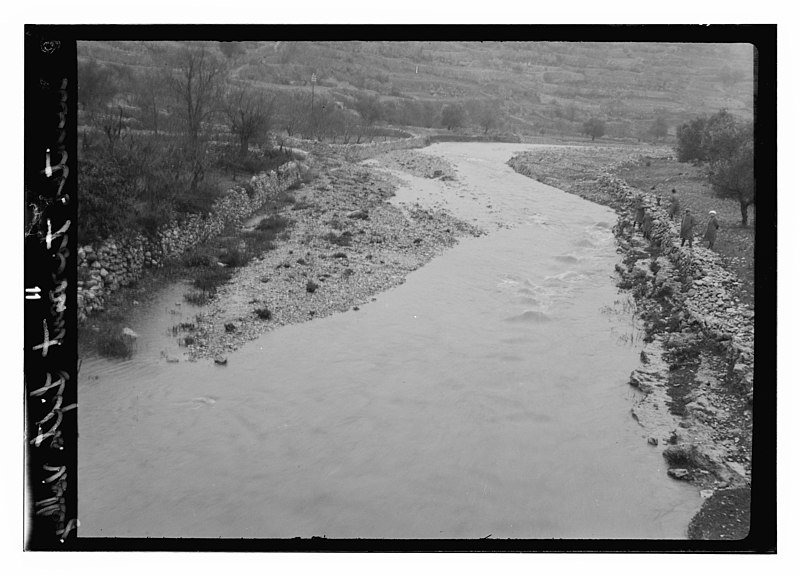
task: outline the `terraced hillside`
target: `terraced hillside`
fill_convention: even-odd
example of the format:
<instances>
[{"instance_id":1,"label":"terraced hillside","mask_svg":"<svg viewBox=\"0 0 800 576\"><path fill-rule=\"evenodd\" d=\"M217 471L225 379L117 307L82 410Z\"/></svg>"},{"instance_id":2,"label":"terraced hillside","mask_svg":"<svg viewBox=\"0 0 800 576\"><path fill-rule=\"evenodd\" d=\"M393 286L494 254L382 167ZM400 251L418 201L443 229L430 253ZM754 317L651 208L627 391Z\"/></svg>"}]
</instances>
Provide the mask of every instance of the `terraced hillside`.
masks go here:
<instances>
[{"instance_id":1,"label":"terraced hillside","mask_svg":"<svg viewBox=\"0 0 800 576\"><path fill-rule=\"evenodd\" d=\"M711 114L724 107L741 118L753 118L753 50L750 44L726 44L587 42L304 42L249 41L217 43L234 77L265 90L305 94L310 91L312 74L316 76L315 92L348 108L358 96L370 95L387 108L382 120L392 123L438 126L437 115L444 104L458 102L466 106L472 126L480 125L481 106L489 106L500 115L504 128L517 133L579 135L585 121L594 116L606 121L608 137L644 139L652 135L651 126L660 117L673 135L676 126L700 114ZM181 42L118 42L80 42L79 58L141 70L182 47ZM413 105L428 106L431 113L411 115L389 112Z\"/></svg>"}]
</instances>

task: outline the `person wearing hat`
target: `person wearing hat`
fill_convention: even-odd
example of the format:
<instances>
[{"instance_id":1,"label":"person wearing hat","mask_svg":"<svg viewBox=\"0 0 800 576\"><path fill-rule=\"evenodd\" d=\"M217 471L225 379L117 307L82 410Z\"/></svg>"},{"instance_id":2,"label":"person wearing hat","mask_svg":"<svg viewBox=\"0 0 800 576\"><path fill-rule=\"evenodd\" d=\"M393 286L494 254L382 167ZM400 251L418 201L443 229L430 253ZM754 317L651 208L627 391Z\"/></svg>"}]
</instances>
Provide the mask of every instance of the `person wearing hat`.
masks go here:
<instances>
[{"instance_id":1,"label":"person wearing hat","mask_svg":"<svg viewBox=\"0 0 800 576\"><path fill-rule=\"evenodd\" d=\"M674 187L671 192L670 201L668 212L671 220L675 220L673 219L680 214L680 203L675 190Z\"/></svg>"},{"instance_id":2,"label":"person wearing hat","mask_svg":"<svg viewBox=\"0 0 800 576\"><path fill-rule=\"evenodd\" d=\"M681 223L680 233L681 241L681 247L683 247L685 242L688 240L690 250L692 248L693 238L693 229L696 224L696 220L687 207L684 213Z\"/></svg>"},{"instance_id":3,"label":"person wearing hat","mask_svg":"<svg viewBox=\"0 0 800 576\"><path fill-rule=\"evenodd\" d=\"M709 241L709 249L713 249L716 237L717 232L719 225L717 220L716 211L712 210L709 213L710 217L708 221L705 233L703 239Z\"/></svg>"}]
</instances>

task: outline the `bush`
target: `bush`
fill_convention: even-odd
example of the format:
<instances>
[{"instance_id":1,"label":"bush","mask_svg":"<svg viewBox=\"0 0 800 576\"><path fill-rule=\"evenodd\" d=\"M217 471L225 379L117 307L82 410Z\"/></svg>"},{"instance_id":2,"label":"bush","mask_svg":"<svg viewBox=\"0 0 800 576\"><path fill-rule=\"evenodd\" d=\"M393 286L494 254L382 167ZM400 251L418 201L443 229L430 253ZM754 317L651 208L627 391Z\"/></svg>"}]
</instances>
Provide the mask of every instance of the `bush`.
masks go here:
<instances>
[{"instance_id":1,"label":"bush","mask_svg":"<svg viewBox=\"0 0 800 576\"><path fill-rule=\"evenodd\" d=\"M272 316L272 312L266 307L262 307L254 310L254 311L259 318L263 320L271 320Z\"/></svg>"},{"instance_id":2,"label":"bush","mask_svg":"<svg viewBox=\"0 0 800 576\"><path fill-rule=\"evenodd\" d=\"M118 325L113 324L102 327L98 336L97 345L98 353L103 356L111 358L130 358L133 354L133 338L123 334Z\"/></svg>"},{"instance_id":3,"label":"bush","mask_svg":"<svg viewBox=\"0 0 800 576\"><path fill-rule=\"evenodd\" d=\"M306 291L309 293L314 293L317 289L320 286L311 280L308 280L306 286Z\"/></svg>"},{"instance_id":4,"label":"bush","mask_svg":"<svg viewBox=\"0 0 800 576\"><path fill-rule=\"evenodd\" d=\"M211 213L215 202L222 196L223 192L220 188L219 181L206 181L198 185L195 190L185 190L176 197L174 205L177 212L182 213L190 213L207 214Z\"/></svg>"},{"instance_id":5,"label":"bush","mask_svg":"<svg viewBox=\"0 0 800 576\"><path fill-rule=\"evenodd\" d=\"M207 249L203 250L201 250L192 252L184 257L184 264L188 267L194 268L197 267L209 267L217 264L217 260L216 256L210 253Z\"/></svg>"},{"instance_id":6,"label":"bush","mask_svg":"<svg viewBox=\"0 0 800 576\"><path fill-rule=\"evenodd\" d=\"M245 266L250 261L250 257L247 252L237 248L232 248L219 257L219 261L232 268Z\"/></svg>"}]
</instances>

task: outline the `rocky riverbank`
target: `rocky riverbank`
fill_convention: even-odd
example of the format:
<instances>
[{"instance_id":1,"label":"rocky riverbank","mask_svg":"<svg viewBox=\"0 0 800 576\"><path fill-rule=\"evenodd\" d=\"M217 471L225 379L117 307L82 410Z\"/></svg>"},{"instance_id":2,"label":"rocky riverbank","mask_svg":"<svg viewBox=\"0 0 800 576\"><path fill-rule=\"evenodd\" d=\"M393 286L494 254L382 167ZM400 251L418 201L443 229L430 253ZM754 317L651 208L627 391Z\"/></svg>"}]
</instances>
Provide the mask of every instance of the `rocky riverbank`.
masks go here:
<instances>
[{"instance_id":1,"label":"rocky riverbank","mask_svg":"<svg viewBox=\"0 0 800 576\"><path fill-rule=\"evenodd\" d=\"M290 222L285 234L276 247L236 273L229 283L219 289L207 312L200 317L189 348L194 358L213 357L222 363L224 355L265 332L284 325L302 322L340 312L358 313L359 307L373 299L376 294L403 283L406 276L458 241L459 236L482 234L481 230L457 219L445 211L424 209L419 206L397 206L389 202L398 184L395 178L371 165L354 164L339 160L319 169L320 177L295 191L295 202L278 214ZM456 177L445 163L406 151L392 152L385 160L386 165L416 174L430 172L430 177Z\"/></svg>"},{"instance_id":2,"label":"rocky riverbank","mask_svg":"<svg viewBox=\"0 0 800 576\"><path fill-rule=\"evenodd\" d=\"M578 148L565 147L520 154L508 163L519 172L615 209L620 217L614 229L624 261L618 267L620 288L632 291L645 335L640 367L631 374L630 384L640 392L630 414L643 428L649 444L662 450L672 479L694 483L705 502L687 530L691 539L741 539L749 533L753 382L753 309L734 296L739 280L725 268L718 255L704 247L680 248L676 222L672 222L654 193L634 189L614 175L614 170L642 155L642 150L616 147ZM649 240L633 225L633 210L639 200L655 218ZM649 149L647 155L669 156L670 150Z\"/></svg>"}]
</instances>

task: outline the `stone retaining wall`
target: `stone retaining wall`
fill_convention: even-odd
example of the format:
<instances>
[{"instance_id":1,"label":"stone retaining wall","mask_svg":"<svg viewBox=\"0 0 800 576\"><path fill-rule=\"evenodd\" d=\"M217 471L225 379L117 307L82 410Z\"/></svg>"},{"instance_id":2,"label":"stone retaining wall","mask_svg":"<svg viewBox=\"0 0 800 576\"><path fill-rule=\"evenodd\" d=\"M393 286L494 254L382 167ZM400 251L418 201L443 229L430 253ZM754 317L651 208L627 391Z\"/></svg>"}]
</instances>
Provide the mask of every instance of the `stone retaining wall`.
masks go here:
<instances>
[{"instance_id":1,"label":"stone retaining wall","mask_svg":"<svg viewBox=\"0 0 800 576\"><path fill-rule=\"evenodd\" d=\"M86 315L96 310L102 310L107 297L122 286L128 285L138 280L146 267L161 267L167 259L177 257L201 243L217 235L229 224L238 225L264 205L266 201L298 182L300 177L300 167L294 162L289 162L272 171L251 178L252 195L241 187L231 189L215 202L210 213L206 215L192 214L180 220L163 226L152 237L140 234L107 238L103 243L80 246L78 252L78 311L80 321L85 320Z\"/></svg>"},{"instance_id":2,"label":"stone retaining wall","mask_svg":"<svg viewBox=\"0 0 800 576\"><path fill-rule=\"evenodd\" d=\"M591 200L614 208L621 215L617 227L632 226L637 199L641 198L644 206L654 218L650 244L657 246L662 258L666 258L671 266L663 266L661 274L656 274L654 280L656 288L667 287L671 289L673 302L681 311L683 329L701 332L720 343L726 349L730 383L739 388L752 400L754 353L754 313L731 293L739 283L738 279L723 266L719 255L695 242L694 248L680 247L679 221L671 222L667 210L667 199L658 207L655 194L633 188L612 173L619 166L610 166L594 180L582 182L571 191ZM517 171L528 176L534 174L533 167L526 165L523 157L516 157L508 163Z\"/></svg>"},{"instance_id":3,"label":"stone retaining wall","mask_svg":"<svg viewBox=\"0 0 800 576\"><path fill-rule=\"evenodd\" d=\"M666 201L659 207L654 194L632 188L612 174L603 173L597 181L597 185L617 198L626 215L631 215L635 211L636 199L640 196L645 207L654 217L650 244L657 246L661 255L669 260L676 274L655 274L654 282L657 289L668 285L674 295L673 299L683 312L683 324L717 341L726 348L731 383L740 387L748 395L752 395L754 354L754 312L733 296L733 290L738 287L739 281L734 274L724 268L720 256L696 241L693 249L680 246L679 220L671 221L667 212Z\"/></svg>"}]
</instances>

